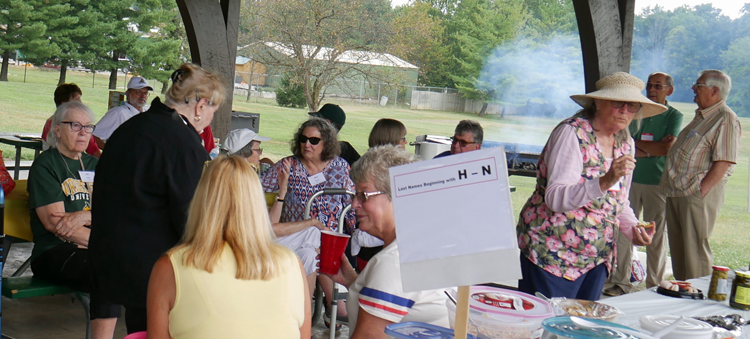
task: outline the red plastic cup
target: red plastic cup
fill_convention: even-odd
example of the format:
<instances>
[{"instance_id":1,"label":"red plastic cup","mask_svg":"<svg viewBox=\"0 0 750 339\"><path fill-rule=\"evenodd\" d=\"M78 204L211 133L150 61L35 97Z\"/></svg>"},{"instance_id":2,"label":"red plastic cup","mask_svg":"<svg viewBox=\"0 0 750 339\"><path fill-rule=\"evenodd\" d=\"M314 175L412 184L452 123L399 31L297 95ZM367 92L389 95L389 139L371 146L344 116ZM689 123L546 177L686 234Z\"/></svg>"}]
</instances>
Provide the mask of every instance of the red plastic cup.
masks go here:
<instances>
[{"instance_id":1,"label":"red plastic cup","mask_svg":"<svg viewBox=\"0 0 750 339\"><path fill-rule=\"evenodd\" d=\"M326 274L334 274L338 273L341 263L341 257L345 250L350 237L349 235L323 230L321 233L320 260L319 272Z\"/></svg>"}]
</instances>

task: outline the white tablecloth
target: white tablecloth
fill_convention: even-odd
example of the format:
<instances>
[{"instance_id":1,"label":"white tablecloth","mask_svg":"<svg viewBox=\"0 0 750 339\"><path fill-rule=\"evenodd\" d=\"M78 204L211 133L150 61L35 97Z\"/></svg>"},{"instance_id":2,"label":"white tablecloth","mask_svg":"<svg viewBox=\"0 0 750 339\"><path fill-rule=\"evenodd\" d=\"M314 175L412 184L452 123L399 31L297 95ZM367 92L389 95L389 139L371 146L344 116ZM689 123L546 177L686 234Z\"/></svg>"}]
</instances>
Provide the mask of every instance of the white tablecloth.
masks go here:
<instances>
[{"instance_id":1,"label":"white tablecloth","mask_svg":"<svg viewBox=\"0 0 750 339\"><path fill-rule=\"evenodd\" d=\"M615 318L614 322L619 323L637 329L641 329L639 319L645 315L662 315L707 316L714 315L741 314L746 320L750 318L750 311L743 311L729 307L729 295L726 301L720 302L709 300L697 300L683 299L660 295L655 292L656 287L638 292L601 300L600 302L614 306L625 314ZM707 297L710 276L689 280L693 286L701 290ZM750 339L750 325L743 328L743 334L740 338Z\"/></svg>"}]
</instances>

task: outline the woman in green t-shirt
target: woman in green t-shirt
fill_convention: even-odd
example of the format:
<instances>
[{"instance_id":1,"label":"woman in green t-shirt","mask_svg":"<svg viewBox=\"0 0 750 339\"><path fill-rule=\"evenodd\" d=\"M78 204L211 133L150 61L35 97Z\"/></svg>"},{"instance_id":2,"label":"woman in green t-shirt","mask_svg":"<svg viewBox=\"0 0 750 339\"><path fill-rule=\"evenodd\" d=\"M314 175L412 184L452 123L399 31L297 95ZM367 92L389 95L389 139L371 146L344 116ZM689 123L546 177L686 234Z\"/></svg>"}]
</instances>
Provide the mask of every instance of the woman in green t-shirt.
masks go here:
<instances>
[{"instance_id":1,"label":"woman in green t-shirt","mask_svg":"<svg viewBox=\"0 0 750 339\"><path fill-rule=\"evenodd\" d=\"M93 111L81 102L73 101L59 106L53 117L52 126L47 138L52 148L42 153L34 162L29 172L28 185L31 226L34 238L34 246L31 265L36 277L69 287L84 292L93 292L91 275L88 263L88 247L91 219L91 192L97 159L85 152L95 127L92 123L94 118ZM112 338L117 319L120 315L121 309L120 305L108 303L96 293L91 293L91 305L92 333L94 338Z\"/></svg>"}]
</instances>

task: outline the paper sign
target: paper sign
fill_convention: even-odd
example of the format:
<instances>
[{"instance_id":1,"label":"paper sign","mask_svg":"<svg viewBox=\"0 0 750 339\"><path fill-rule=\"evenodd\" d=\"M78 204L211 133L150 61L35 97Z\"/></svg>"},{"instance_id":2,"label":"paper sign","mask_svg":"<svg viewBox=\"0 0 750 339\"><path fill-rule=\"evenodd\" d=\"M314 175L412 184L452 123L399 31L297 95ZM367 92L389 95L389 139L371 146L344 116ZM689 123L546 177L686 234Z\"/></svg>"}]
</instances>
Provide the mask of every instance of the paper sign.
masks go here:
<instances>
[{"instance_id":1,"label":"paper sign","mask_svg":"<svg viewBox=\"0 0 750 339\"><path fill-rule=\"evenodd\" d=\"M403 287L406 292L517 279L521 278L519 252L516 239L514 217L511 203L504 147L494 147L391 168L390 175Z\"/></svg>"}]
</instances>

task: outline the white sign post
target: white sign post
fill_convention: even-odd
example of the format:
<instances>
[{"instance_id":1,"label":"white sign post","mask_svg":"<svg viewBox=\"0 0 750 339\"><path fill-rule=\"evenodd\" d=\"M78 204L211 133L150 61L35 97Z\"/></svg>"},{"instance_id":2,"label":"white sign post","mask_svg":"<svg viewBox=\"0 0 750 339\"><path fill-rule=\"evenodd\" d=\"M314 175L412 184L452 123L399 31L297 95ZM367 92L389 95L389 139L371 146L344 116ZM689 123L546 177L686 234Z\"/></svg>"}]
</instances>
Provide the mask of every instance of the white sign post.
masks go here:
<instances>
[{"instance_id":1,"label":"white sign post","mask_svg":"<svg viewBox=\"0 0 750 339\"><path fill-rule=\"evenodd\" d=\"M459 286L459 303L457 311L456 338L465 338L469 285L483 283L517 279L521 278L520 264L510 192L504 147L496 147L390 168L390 175L400 259L403 290L407 292Z\"/></svg>"}]
</instances>

